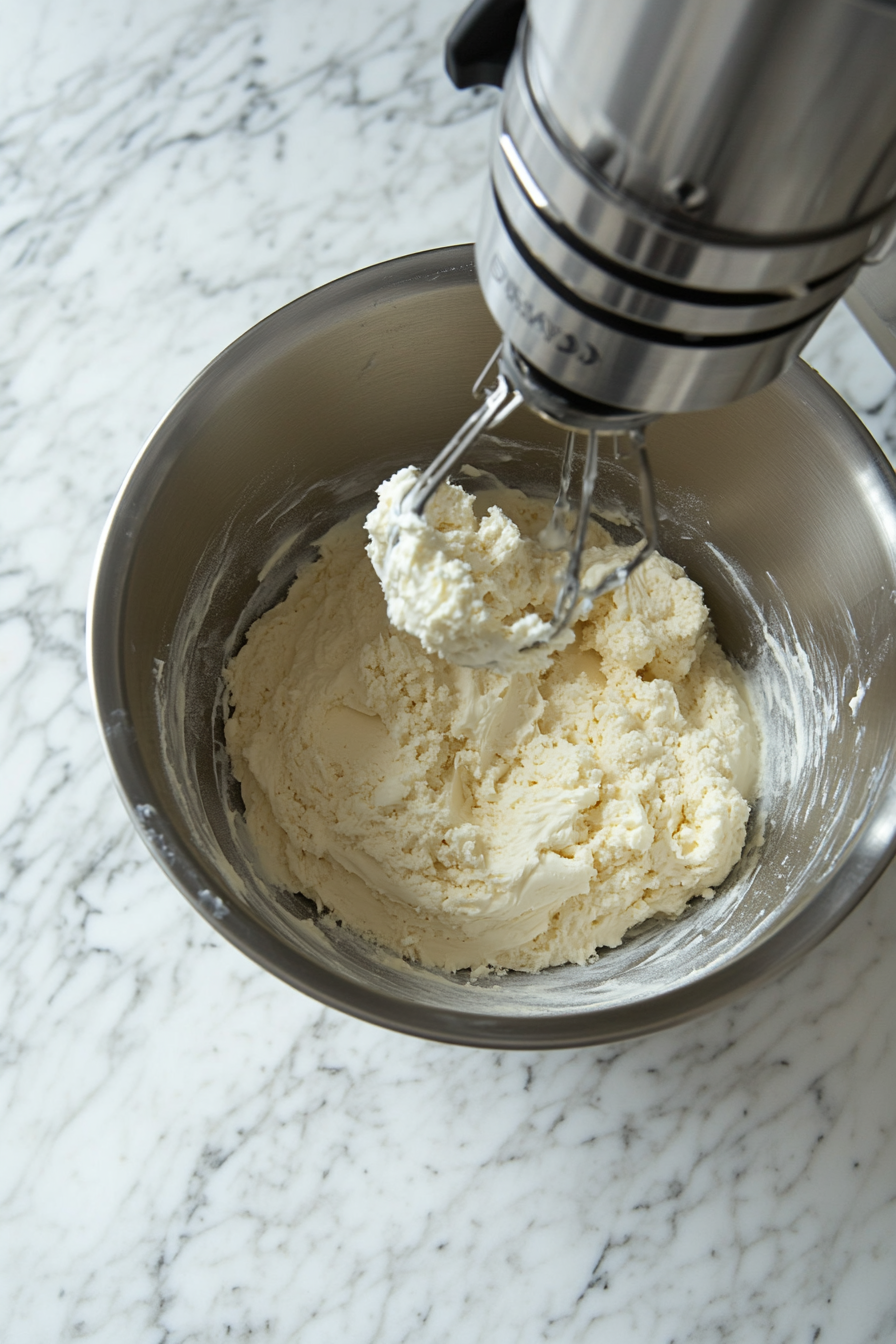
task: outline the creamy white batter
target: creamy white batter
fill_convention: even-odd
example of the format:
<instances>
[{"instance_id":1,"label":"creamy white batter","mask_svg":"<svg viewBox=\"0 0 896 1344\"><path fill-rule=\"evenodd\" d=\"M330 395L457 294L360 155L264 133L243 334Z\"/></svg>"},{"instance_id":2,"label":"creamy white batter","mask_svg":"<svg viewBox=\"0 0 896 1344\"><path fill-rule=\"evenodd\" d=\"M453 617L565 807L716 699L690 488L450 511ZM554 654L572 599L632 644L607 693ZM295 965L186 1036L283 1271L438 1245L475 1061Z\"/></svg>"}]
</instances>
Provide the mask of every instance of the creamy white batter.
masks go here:
<instances>
[{"instance_id":1,"label":"creamy white batter","mask_svg":"<svg viewBox=\"0 0 896 1344\"><path fill-rule=\"evenodd\" d=\"M573 630L563 631L550 647L528 647L547 636L553 604L566 562L566 552L552 553L521 531L496 503L483 513L474 496L459 487L440 488L422 517L398 507L420 473L410 466L399 471L378 488L378 504L365 521L370 540L367 552L383 587L390 622L395 628L417 636L426 651L465 667L493 667L506 673L547 668L556 649L573 642Z\"/></svg>"},{"instance_id":2,"label":"creamy white batter","mask_svg":"<svg viewBox=\"0 0 896 1344\"><path fill-rule=\"evenodd\" d=\"M332 529L319 543L320 559L300 572L285 601L257 621L226 673L232 707L226 735L251 834L271 878L306 895L363 934L428 965L453 969L489 966L527 970L588 959L598 947L618 944L626 930L654 914L676 915L694 895L709 896L741 855L756 767L757 738L735 674L715 641L699 588L670 560L654 556L574 627L566 646L541 658L539 666L510 675L485 667L459 667L424 649L418 636L391 627L359 516ZM551 506L504 490L478 500L447 486L426 512L432 524L451 529L460 509L467 531L500 539L510 576L539 569L537 538ZM525 588L501 587L500 556L488 579L495 596L472 593L485 603L484 630L497 607L501 641L516 620L548 617L554 586L538 589L528 613L519 604ZM595 526L587 564L598 567L624 554ZM464 630L450 613L445 628Z\"/></svg>"}]
</instances>

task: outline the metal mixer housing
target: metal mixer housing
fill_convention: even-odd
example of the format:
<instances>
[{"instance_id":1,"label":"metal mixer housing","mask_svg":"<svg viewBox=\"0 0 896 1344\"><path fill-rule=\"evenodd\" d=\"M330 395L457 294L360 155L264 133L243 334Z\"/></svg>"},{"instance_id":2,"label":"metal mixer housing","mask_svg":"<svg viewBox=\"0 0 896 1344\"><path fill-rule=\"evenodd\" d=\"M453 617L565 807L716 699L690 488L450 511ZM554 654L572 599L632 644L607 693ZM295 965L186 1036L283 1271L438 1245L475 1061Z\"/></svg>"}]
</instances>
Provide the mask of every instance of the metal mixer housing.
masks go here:
<instances>
[{"instance_id":1,"label":"metal mixer housing","mask_svg":"<svg viewBox=\"0 0 896 1344\"><path fill-rule=\"evenodd\" d=\"M896 5L866 0L530 0L506 74L476 250L479 279L487 304L527 376L526 401L594 405L611 419L615 408L652 415L724 405L768 384L790 364L865 262L883 254L896 218Z\"/></svg>"}]
</instances>

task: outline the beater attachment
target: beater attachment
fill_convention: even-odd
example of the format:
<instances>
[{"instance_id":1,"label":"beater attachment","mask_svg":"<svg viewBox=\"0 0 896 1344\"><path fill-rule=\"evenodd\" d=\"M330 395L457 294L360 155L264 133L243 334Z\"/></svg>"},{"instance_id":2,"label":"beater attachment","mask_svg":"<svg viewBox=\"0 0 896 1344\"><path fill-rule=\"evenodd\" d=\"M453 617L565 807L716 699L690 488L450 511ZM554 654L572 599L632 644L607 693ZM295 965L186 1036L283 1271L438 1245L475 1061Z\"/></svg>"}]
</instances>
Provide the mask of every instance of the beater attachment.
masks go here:
<instances>
[{"instance_id":1,"label":"beater attachment","mask_svg":"<svg viewBox=\"0 0 896 1344\"><path fill-rule=\"evenodd\" d=\"M430 465L422 472L400 502L399 511L422 516L430 500L481 434L498 426L523 403L545 418L568 429L559 487L551 518L538 539L547 550L568 550L567 566L555 602L551 624L542 637L523 648L541 647L561 633L583 606L588 610L599 597L622 586L638 566L658 549L658 528L654 488L645 442L644 425L651 417L595 408L584 411L543 388L511 346L499 345L473 386L473 395L484 399ZM620 436L626 436L637 455L642 526L644 544L631 559L607 572L595 586L582 586L581 567L598 473L600 442L612 442L614 458L620 457ZM571 497L579 434L584 432L586 441L576 506ZM497 373L493 386L487 386L493 369Z\"/></svg>"},{"instance_id":2,"label":"beater attachment","mask_svg":"<svg viewBox=\"0 0 896 1344\"><path fill-rule=\"evenodd\" d=\"M642 428L634 428L627 431L637 453L642 527L645 543L630 560L614 568L592 587L583 587L581 583L581 562L585 546L593 496L598 474L600 439L612 438L614 457L619 457L618 431L603 432L591 427L587 432L586 448L577 508L574 512L569 496L576 446L576 431L568 431L559 490L551 518L538 539L546 549L568 549L569 556L565 573L555 604L551 626L539 644L547 643L566 628L581 602L590 608L599 597L622 586L635 570L658 549L658 529L653 481Z\"/></svg>"}]
</instances>

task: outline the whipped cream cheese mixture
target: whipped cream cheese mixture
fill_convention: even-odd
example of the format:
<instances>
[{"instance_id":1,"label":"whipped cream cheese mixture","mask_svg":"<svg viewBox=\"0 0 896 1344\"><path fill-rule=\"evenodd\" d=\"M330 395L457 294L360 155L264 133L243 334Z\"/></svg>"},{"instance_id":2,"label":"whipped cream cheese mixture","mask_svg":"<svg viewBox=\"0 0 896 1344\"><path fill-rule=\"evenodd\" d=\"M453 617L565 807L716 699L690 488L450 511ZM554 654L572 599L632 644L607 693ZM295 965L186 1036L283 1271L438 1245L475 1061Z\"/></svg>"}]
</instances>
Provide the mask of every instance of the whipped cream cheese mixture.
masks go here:
<instances>
[{"instance_id":1,"label":"whipped cream cheese mixture","mask_svg":"<svg viewBox=\"0 0 896 1344\"><path fill-rule=\"evenodd\" d=\"M248 827L270 879L312 898L335 918L404 956L450 970L491 967L532 971L566 962L583 963L652 914L677 915L693 896L710 897L741 855L757 765L757 735L734 671L716 641L699 587L668 559L653 555L626 584L579 618L560 647L520 652L550 617L563 556L545 551L537 541L551 514L551 504L506 489L473 496L447 484L388 554L393 502L413 478L405 471L383 485L365 537L361 514L332 528L318 543L319 560L301 570L285 600L253 624L245 645L225 670L231 705L226 740L245 803ZM630 554L594 523L583 568L587 583ZM386 575L388 607L377 573Z\"/></svg>"},{"instance_id":2,"label":"whipped cream cheese mixture","mask_svg":"<svg viewBox=\"0 0 896 1344\"><path fill-rule=\"evenodd\" d=\"M408 466L378 487L379 504L365 521L370 538L368 554L382 585L390 624L418 637L426 651L463 666L492 666L503 672L547 668L556 649L567 645L575 639L573 630L564 630L549 647L526 648L545 637L566 557L541 547L536 538L526 536L499 506L490 507L482 518L476 517L475 498L459 487L439 490L422 517L398 510L402 500L420 473Z\"/></svg>"}]
</instances>

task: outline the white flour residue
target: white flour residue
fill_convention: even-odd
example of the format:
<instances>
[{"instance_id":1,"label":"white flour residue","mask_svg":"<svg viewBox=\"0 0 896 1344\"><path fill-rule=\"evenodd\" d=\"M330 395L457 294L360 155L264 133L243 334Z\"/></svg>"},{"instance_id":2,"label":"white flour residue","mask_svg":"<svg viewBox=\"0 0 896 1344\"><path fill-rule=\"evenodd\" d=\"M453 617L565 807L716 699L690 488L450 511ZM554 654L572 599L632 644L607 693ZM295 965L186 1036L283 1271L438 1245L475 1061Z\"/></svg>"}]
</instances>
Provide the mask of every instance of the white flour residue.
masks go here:
<instances>
[{"instance_id":1,"label":"white flour residue","mask_svg":"<svg viewBox=\"0 0 896 1344\"><path fill-rule=\"evenodd\" d=\"M742 603L744 614L762 638L759 654L745 670L745 680L762 736L762 790L757 818L780 834L792 828L795 834L805 830L805 816L817 817L811 856L825 855L826 841L841 829L845 809L857 806L852 784L858 753L843 758L839 773L831 768L831 752L843 754L835 740L842 730L844 705L842 664L836 664L825 639L815 637L811 626L804 622L802 639L787 600L775 578L767 576L777 597L773 605L762 607L746 574L714 545L706 543L720 571L726 575ZM777 862L780 883L797 881L809 856L802 847L782 850L779 845ZM849 664L860 665L861 653L853 623L845 612L841 628L851 642ZM833 849L838 863L842 857L842 838ZM859 813L850 828L855 831L862 822ZM823 878L830 864L818 876Z\"/></svg>"},{"instance_id":2,"label":"white flour residue","mask_svg":"<svg viewBox=\"0 0 896 1344\"><path fill-rule=\"evenodd\" d=\"M855 718L858 710L870 686L870 678L865 681L859 680L855 694L849 701L849 706L851 714Z\"/></svg>"}]
</instances>

